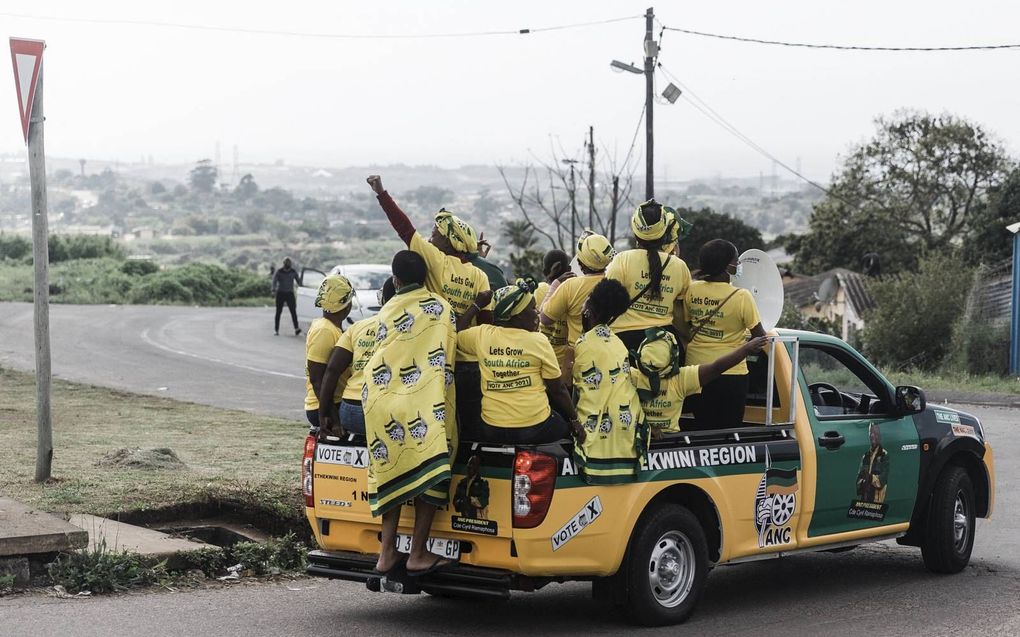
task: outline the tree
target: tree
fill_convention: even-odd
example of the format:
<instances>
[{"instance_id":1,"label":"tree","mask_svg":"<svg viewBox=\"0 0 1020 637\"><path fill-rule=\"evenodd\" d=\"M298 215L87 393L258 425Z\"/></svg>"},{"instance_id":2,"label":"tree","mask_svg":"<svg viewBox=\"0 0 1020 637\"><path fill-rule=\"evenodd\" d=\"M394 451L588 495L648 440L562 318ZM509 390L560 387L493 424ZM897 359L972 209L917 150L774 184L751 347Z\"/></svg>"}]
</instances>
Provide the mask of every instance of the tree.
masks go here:
<instances>
[{"instance_id":1,"label":"tree","mask_svg":"<svg viewBox=\"0 0 1020 637\"><path fill-rule=\"evenodd\" d=\"M437 211L449 202L453 195L453 191L435 186L421 186L403 194L403 198L414 202L424 209L431 211Z\"/></svg>"},{"instance_id":2,"label":"tree","mask_svg":"<svg viewBox=\"0 0 1020 637\"><path fill-rule=\"evenodd\" d=\"M692 271L698 267L698 254L702 246L712 239L721 238L729 241L737 247L739 252L754 248L764 248L764 242L760 233L757 229L731 216L715 212L707 207L697 211L682 208L677 210L681 217L693 224L688 236L680 241L681 256Z\"/></svg>"},{"instance_id":3,"label":"tree","mask_svg":"<svg viewBox=\"0 0 1020 637\"><path fill-rule=\"evenodd\" d=\"M815 207L810 222L810 232L799 245L797 264L800 269L818 271L840 266L858 269L865 252L878 252L884 272L911 268L917 255L959 244L974 222L986 191L1004 178L1008 159L1000 144L976 124L949 114L937 115L911 111L899 111L890 118L881 117L876 120L877 132L871 140L854 148L832 180L829 195Z\"/></svg>"},{"instance_id":4,"label":"tree","mask_svg":"<svg viewBox=\"0 0 1020 637\"><path fill-rule=\"evenodd\" d=\"M218 173L216 168L209 159L204 159L199 161L193 169L189 172L189 183L192 190L196 192L207 193L212 193L217 183Z\"/></svg>"},{"instance_id":5,"label":"tree","mask_svg":"<svg viewBox=\"0 0 1020 637\"><path fill-rule=\"evenodd\" d=\"M535 159L538 165L526 164L518 186L512 183L511 170L503 166L497 167L512 200L526 222L553 247L572 253L578 236L590 225L592 230L608 237L614 244L617 237L618 213L625 205L630 204L634 172L638 165L638 157L630 152L621 163L604 148L598 162L592 163L593 153L590 144L586 141L589 165L587 172L577 165L582 162L565 156L564 150L551 149L551 160ZM578 199L583 190L587 194L588 206ZM601 180L593 180L596 169L602 172Z\"/></svg>"},{"instance_id":6,"label":"tree","mask_svg":"<svg viewBox=\"0 0 1020 637\"><path fill-rule=\"evenodd\" d=\"M542 262L544 255L540 252L534 249L537 242L533 226L528 221L514 220L506 220L502 226L502 232L507 241L513 249L509 254L509 258L514 276L530 275L539 279L542 272Z\"/></svg>"},{"instance_id":7,"label":"tree","mask_svg":"<svg viewBox=\"0 0 1020 637\"><path fill-rule=\"evenodd\" d=\"M242 176L238 184L235 188L234 193L235 197L243 201L246 201L252 198L258 193L259 189L252 174L249 173Z\"/></svg>"},{"instance_id":8,"label":"tree","mask_svg":"<svg viewBox=\"0 0 1020 637\"><path fill-rule=\"evenodd\" d=\"M974 276L957 255L949 253L934 253L920 261L918 271L871 282L869 289L876 307L865 315L865 326L862 336L866 355L876 363L898 369L935 369L950 350L954 325L964 311L967 298Z\"/></svg>"},{"instance_id":9,"label":"tree","mask_svg":"<svg viewBox=\"0 0 1020 637\"><path fill-rule=\"evenodd\" d=\"M985 263L991 265L1009 258L1012 253L1012 234L1006 229L1007 225L1020 220L1020 166L1011 172L1004 182L989 189L988 196L976 213L974 220L964 241L963 256L968 263L973 264Z\"/></svg>"}]
</instances>

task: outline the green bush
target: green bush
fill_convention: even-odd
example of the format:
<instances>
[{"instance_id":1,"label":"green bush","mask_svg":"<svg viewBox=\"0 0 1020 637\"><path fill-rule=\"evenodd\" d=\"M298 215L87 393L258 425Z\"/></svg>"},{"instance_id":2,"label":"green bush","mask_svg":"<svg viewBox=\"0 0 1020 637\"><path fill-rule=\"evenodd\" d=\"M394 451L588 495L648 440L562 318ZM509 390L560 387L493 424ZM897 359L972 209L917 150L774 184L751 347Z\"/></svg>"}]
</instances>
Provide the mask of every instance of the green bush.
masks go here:
<instances>
[{"instance_id":1,"label":"green bush","mask_svg":"<svg viewBox=\"0 0 1020 637\"><path fill-rule=\"evenodd\" d=\"M90 591L95 594L122 591L134 587L150 584L158 580L166 570L164 562L151 567L137 554L109 549L104 539L94 548L88 548L62 555L48 567L50 576L54 583L62 586L69 592Z\"/></svg>"},{"instance_id":2,"label":"green bush","mask_svg":"<svg viewBox=\"0 0 1020 637\"><path fill-rule=\"evenodd\" d=\"M51 263L82 259L91 259L107 257L122 260L126 257L123 248L109 237L86 235L50 235L48 243L49 259Z\"/></svg>"},{"instance_id":3,"label":"green bush","mask_svg":"<svg viewBox=\"0 0 1020 637\"><path fill-rule=\"evenodd\" d=\"M141 304L154 304L158 305L169 304L191 304L195 300L192 292L179 281L168 278L154 278L159 275L153 275L150 279L132 289L130 299L132 303Z\"/></svg>"},{"instance_id":4,"label":"green bush","mask_svg":"<svg viewBox=\"0 0 1020 637\"><path fill-rule=\"evenodd\" d=\"M12 235L0 234L0 260L21 260L31 255L32 249L32 243L28 240L20 236Z\"/></svg>"},{"instance_id":5,"label":"green bush","mask_svg":"<svg viewBox=\"0 0 1020 637\"><path fill-rule=\"evenodd\" d=\"M208 577L215 577L223 573L230 564L228 555L224 549L217 547L207 547L191 551L180 553L178 557L185 570L197 569L202 571Z\"/></svg>"},{"instance_id":6,"label":"green bush","mask_svg":"<svg viewBox=\"0 0 1020 637\"><path fill-rule=\"evenodd\" d=\"M120 271L122 262L109 258L79 259L55 264L51 270L50 279L54 302L80 304L124 303L129 299L131 291L136 282L135 278Z\"/></svg>"},{"instance_id":7,"label":"green bush","mask_svg":"<svg viewBox=\"0 0 1020 637\"><path fill-rule=\"evenodd\" d=\"M272 560L273 564L283 570L297 570L305 567L308 546L298 538L293 531L283 536L271 539L267 544L272 548L273 554Z\"/></svg>"},{"instance_id":8,"label":"green bush","mask_svg":"<svg viewBox=\"0 0 1020 637\"><path fill-rule=\"evenodd\" d=\"M865 354L876 364L899 370L910 368L925 370L935 370L947 355L954 325L963 313L972 282L972 272L958 256L950 254L935 254L921 260L918 271L880 280L870 284L869 289L877 306L865 316L865 326L862 337Z\"/></svg>"},{"instance_id":9,"label":"green bush","mask_svg":"<svg viewBox=\"0 0 1020 637\"><path fill-rule=\"evenodd\" d=\"M274 549L268 543L264 544L256 542L239 542L230 548L231 561L241 564L247 569L252 570L255 574L260 575L268 573L273 561Z\"/></svg>"},{"instance_id":10,"label":"green bush","mask_svg":"<svg viewBox=\"0 0 1020 637\"><path fill-rule=\"evenodd\" d=\"M159 266L154 261L133 259L124 262L121 268L122 272L130 276L143 276L155 273L159 271Z\"/></svg>"}]
</instances>

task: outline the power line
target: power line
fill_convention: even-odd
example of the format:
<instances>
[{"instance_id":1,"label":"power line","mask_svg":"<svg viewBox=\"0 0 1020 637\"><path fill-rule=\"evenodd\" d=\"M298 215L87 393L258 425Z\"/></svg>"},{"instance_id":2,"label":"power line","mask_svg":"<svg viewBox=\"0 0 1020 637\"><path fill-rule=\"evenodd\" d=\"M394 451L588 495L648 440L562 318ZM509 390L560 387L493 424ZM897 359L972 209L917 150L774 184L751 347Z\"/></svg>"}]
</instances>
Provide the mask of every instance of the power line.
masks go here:
<instances>
[{"instance_id":1,"label":"power line","mask_svg":"<svg viewBox=\"0 0 1020 637\"><path fill-rule=\"evenodd\" d=\"M801 48L852 51L912 52L935 52L974 51L1020 49L1020 44L1004 44L935 47L881 46L849 45L791 42L712 33L665 26L662 29L702 37L733 41L756 44Z\"/></svg>"},{"instance_id":2,"label":"power line","mask_svg":"<svg viewBox=\"0 0 1020 637\"><path fill-rule=\"evenodd\" d=\"M805 176L756 143L729 122L678 78L659 62L658 67L669 79L683 90L681 97L693 107L722 128L757 152L774 162L795 176L826 194L838 198L830 190Z\"/></svg>"},{"instance_id":3,"label":"power line","mask_svg":"<svg viewBox=\"0 0 1020 637\"><path fill-rule=\"evenodd\" d=\"M259 29L145 20L85 18L0 12L1 17L60 22L130 26L145 26L249 34L343 40L348 39L428 39L518 35L523 35L597 26L643 18L643 15L620 17L603 20L530 28L476 31L470 32L378 34L329 33L323 32L302 32L273 29Z\"/></svg>"}]
</instances>

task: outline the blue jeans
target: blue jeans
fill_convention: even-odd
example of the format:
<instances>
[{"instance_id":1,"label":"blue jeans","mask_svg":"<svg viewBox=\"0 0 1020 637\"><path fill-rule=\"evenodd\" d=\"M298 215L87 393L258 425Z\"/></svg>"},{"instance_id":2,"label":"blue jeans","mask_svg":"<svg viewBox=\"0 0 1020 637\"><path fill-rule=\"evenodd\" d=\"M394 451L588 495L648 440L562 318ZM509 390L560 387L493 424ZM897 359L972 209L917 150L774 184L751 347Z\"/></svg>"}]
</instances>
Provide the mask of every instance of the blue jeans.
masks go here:
<instances>
[{"instance_id":1,"label":"blue jeans","mask_svg":"<svg viewBox=\"0 0 1020 637\"><path fill-rule=\"evenodd\" d=\"M363 409L360 402L344 400L340 403L339 414L340 423L344 430L353 433L365 434L365 422Z\"/></svg>"}]
</instances>

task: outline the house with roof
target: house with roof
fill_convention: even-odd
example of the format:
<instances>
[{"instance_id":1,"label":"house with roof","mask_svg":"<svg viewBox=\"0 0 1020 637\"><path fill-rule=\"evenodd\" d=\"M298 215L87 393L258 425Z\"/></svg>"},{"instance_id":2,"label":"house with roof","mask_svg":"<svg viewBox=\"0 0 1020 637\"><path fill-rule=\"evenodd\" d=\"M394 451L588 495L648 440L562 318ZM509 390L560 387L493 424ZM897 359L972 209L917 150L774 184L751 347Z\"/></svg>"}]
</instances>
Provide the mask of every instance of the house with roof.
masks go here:
<instances>
[{"instance_id":1,"label":"house with roof","mask_svg":"<svg viewBox=\"0 0 1020 637\"><path fill-rule=\"evenodd\" d=\"M817 317L831 321L840 326L840 337L847 342L854 332L864 328L866 312L876 306L874 300L867 290L867 277L863 274L843 268L835 268L812 276L799 275L789 271L783 273L783 278L786 302L796 308L804 317Z\"/></svg>"}]
</instances>

